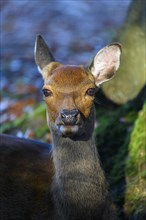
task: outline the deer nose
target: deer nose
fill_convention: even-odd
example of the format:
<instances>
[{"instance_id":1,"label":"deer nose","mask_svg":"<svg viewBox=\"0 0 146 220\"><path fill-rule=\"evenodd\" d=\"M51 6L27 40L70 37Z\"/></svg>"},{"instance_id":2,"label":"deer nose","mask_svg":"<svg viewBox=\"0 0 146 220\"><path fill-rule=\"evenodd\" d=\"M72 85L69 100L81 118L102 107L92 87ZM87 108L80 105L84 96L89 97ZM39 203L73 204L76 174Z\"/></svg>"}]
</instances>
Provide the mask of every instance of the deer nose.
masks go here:
<instances>
[{"instance_id":1,"label":"deer nose","mask_svg":"<svg viewBox=\"0 0 146 220\"><path fill-rule=\"evenodd\" d=\"M67 125L75 125L77 123L78 119L79 111L76 109L69 110L63 109L60 114L61 115L61 119L64 124Z\"/></svg>"}]
</instances>

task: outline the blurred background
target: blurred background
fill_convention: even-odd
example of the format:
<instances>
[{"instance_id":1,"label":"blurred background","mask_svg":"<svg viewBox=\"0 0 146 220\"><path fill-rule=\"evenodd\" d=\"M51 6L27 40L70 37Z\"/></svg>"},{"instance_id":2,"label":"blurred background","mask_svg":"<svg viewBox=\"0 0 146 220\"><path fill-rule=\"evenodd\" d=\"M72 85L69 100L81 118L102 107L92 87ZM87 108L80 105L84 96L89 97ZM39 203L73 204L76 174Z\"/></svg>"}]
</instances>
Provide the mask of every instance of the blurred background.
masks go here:
<instances>
[{"instance_id":1,"label":"blurred background","mask_svg":"<svg viewBox=\"0 0 146 220\"><path fill-rule=\"evenodd\" d=\"M2 113L1 118L1 122L4 123L11 121L22 114L27 111L34 111L33 106L42 99L41 89L43 84L42 78L38 71L34 61L34 45L37 34L41 34L44 38L52 50L57 61L68 64L86 64L100 48L111 42L112 37L122 25L126 15L130 1L131 0L117 1L100 0L98 1L87 0L75 1L44 1L40 0L34 1L24 0L20 1L6 0L1 2L1 55L1 88L2 92L1 101L1 107ZM21 129L20 131L18 135L21 135Z\"/></svg>"},{"instance_id":2,"label":"blurred background","mask_svg":"<svg viewBox=\"0 0 146 220\"><path fill-rule=\"evenodd\" d=\"M1 60L0 71L0 89L1 93L0 100L0 114L1 132L16 135L20 137L33 138L50 142L50 135L49 130L46 124L45 109L45 105L42 100L41 89L43 85L43 81L41 76L38 71L34 61L34 45L37 34L41 34L51 49L57 61L67 64L87 64L97 51L111 42L118 41L123 45L123 52L120 69L113 80L103 85L96 98L97 103L97 126L95 133L97 140L97 145L105 171L107 175L112 193L117 206L120 219L144 219L146 214L144 200L146 196L145 185L146 176L145 171L145 147L146 149L145 136L146 128L144 123L146 116L145 111L146 107L145 102L145 85L146 79L144 74L145 68L145 13L146 9L145 0L72 0L52 1L38 0L34 1L26 0L0 0L1 15L1 19L0 23L1 27L1 51L0 56Z\"/></svg>"}]
</instances>

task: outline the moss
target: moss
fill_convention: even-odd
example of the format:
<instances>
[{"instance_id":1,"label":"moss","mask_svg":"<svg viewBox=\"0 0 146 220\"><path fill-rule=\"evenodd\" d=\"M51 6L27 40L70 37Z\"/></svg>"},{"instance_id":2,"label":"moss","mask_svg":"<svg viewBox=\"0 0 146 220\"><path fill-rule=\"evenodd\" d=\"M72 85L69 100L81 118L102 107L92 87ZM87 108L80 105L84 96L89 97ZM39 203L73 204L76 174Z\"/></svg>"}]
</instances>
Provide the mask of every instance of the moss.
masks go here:
<instances>
[{"instance_id":1,"label":"moss","mask_svg":"<svg viewBox=\"0 0 146 220\"><path fill-rule=\"evenodd\" d=\"M114 107L109 106L105 108L98 106L97 111L97 115L98 125L95 131L97 143L98 150L102 163L104 169L110 186L109 187L111 190L112 196L118 208L119 215L120 219L124 219L123 207L124 201L124 196L126 184L125 183L125 172L126 160L128 152L128 148L130 137L131 130L138 115L137 111L135 108L135 104L132 102L126 104L122 106Z\"/></svg>"},{"instance_id":2,"label":"moss","mask_svg":"<svg viewBox=\"0 0 146 220\"><path fill-rule=\"evenodd\" d=\"M131 108L127 109L128 108L124 106L113 110L107 110L107 108L98 108L97 112L98 126L95 132L96 134L97 144L99 152L101 156L101 159L103 163L105 171L107 170L108 174L112 172L111 168L113 167L113 163L115 163L115 161L119 160L119 158L116 158L120 151L120 155L124 155L126 150L124 149L127 147L123 147L125 143L126 138L129 134L129 131L137 115L137 113L132 109Z\"/></svg>"},{"instance_id":3,"label":"moss","mask_svg":"<svg viewBox=\"0 0 146 220\"><path fill-rule=\"evenodd\" d=\"M128 148L129 152L127 161L126 162L126 183L125 204L125 211L128 217L129 216L134 215L138 213L144 213L144 211L146 215L146 206L144 202L145 201L146 201L146 153L146 103L145 103L142 110L140 111L134 127L130 137L130 142Z\"/></svg>"}]
</instances>

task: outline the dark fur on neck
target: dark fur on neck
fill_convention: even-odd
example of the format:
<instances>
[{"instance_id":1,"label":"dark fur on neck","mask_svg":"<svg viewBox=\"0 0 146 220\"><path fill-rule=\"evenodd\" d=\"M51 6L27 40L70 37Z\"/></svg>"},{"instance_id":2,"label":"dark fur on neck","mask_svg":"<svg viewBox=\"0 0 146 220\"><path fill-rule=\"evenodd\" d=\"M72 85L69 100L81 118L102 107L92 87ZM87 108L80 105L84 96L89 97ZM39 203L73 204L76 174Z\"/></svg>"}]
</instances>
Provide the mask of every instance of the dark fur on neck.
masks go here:
<instances>
[{"instance_id":1,"label":"dark fur on neck","mask_svg":"<svg viewBox=\"0 0 146 220\"><path fill-rule=\"evenodd\" d=\"M112 220L116 219L115 214L114 207L110 201L105 178L102 168L101 168L99 159L93 137L91 135L93 127L94 121L94 111L90 116L90 127L88 120L87 123L91 130L85 129L88 133L88 141L85 135L77 138L67 138L59 136L55 131L52 131L53 141L53 157L55 168L55 172L53 188L53 193L57 208L58 212L58 219L72 220L85 219L91 220L98 219L107 219L107 215Z\"/></svg>"}]
</instances>

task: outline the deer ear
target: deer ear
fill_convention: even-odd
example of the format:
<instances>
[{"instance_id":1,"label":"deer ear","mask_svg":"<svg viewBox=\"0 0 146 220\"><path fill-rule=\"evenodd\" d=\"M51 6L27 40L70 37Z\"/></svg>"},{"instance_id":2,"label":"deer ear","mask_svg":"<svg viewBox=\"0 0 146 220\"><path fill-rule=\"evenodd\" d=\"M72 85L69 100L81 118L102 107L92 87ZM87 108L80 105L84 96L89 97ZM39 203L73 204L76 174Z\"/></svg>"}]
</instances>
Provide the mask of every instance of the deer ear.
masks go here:
<instances>
[{"instance_id":1,"label":"deer ear","mask_svg":"<svg viewBox=\"0 0 146 220\"><path fill-rule=\"evenodd\" d=\"M55 61L55 60L51 52L41 35L38 35L36 39L35 46L34 54L36 63L40 72L42 73L42 71L46 65L47 66L50 63L54 61Z\"/></svg>"},{"instance_id":2,"label":"deer ear","mask_svg":"<svg viewBox=\"0 0 146 220\"><path fill-rule=\"evenodd\" d=\"M89 67L90 72L91 72L95 79L95 83L97 87L98 86L104 82L109 80L114 76L116 71L118 70L120 64L121 46L119 43L115 43L105 47L98 52L94 58L91 65Z\"/></svg>"}]
</instances>

